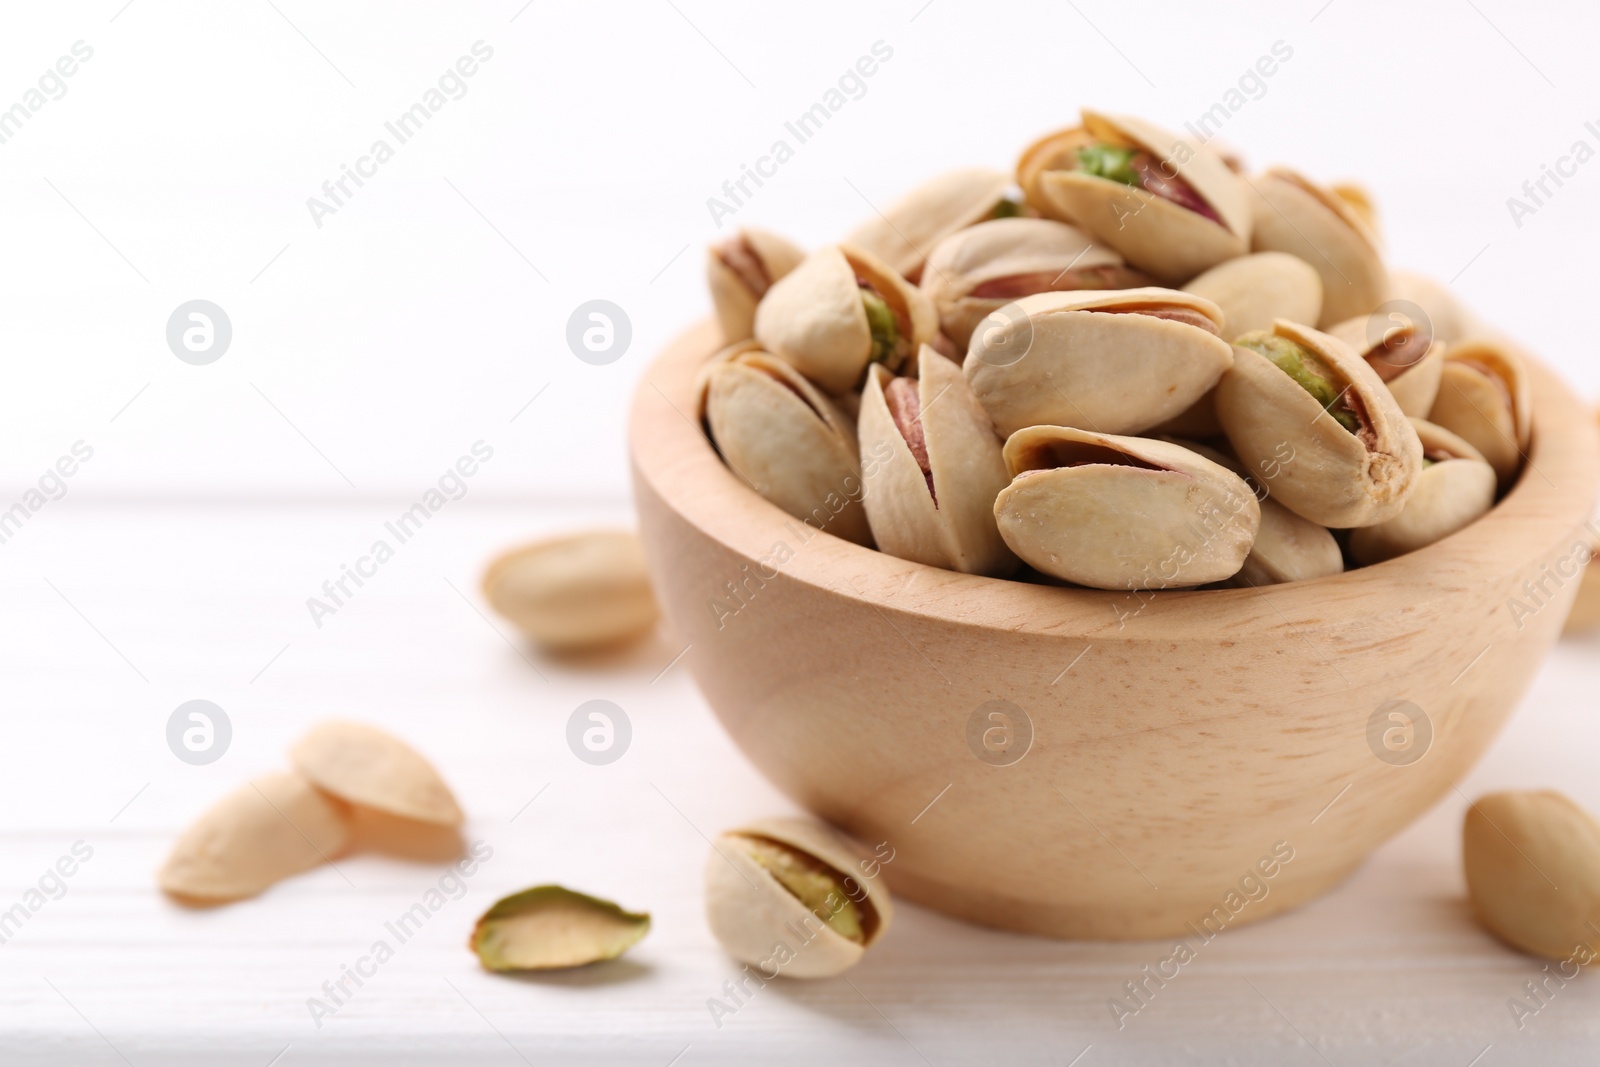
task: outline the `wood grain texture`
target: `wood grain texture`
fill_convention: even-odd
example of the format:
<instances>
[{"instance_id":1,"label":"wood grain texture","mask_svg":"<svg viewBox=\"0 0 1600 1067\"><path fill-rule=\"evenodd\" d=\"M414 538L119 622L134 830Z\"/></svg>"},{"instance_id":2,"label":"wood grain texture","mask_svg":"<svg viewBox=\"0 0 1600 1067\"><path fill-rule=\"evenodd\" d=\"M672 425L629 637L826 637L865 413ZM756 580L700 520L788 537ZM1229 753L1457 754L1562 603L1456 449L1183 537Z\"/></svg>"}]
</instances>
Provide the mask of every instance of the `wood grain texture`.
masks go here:
<instances>
[{"instance_id":1,"label":"wood grain texture","mask_svg":"<svg viewBox=\"0 0 1600 1067\"><path fill-rule=\"evenodd\" d=\"M636 503L664 613L697 651L689 663L707 699L739 746L789 797L868 842L889 841L897 854L886 875L907 898L981 924L1065 937L1118 939L1178 935L1213 916L1234 923L1263 919L1322 893L1449 790L1490 744L1558 633L1578 582L1551 576L1581 536L1595 496L1600 454L1592 421L1551 372L1532 364L1537 419L1527 472L1495 511L1455 536L1415 554L1325 580L1254 590L1168 592L1145 597L964 576L893 558L813 530L759 498L722 465L691 418L693 370L715 347L714 328L704 323L682 336L644 377L629 423ZM970 716L997 698L1024 709L1034 734L1027 756L1006 767L979 760L966 741ZM1424 757L1406 766L1378 758L1368 739L1369 719L1397 699L1421 707L1433 736ZM1267 897L1236 908L1240 882L1277 848L1294 852L1273 874Z\"/></svg>"}]
</instances>

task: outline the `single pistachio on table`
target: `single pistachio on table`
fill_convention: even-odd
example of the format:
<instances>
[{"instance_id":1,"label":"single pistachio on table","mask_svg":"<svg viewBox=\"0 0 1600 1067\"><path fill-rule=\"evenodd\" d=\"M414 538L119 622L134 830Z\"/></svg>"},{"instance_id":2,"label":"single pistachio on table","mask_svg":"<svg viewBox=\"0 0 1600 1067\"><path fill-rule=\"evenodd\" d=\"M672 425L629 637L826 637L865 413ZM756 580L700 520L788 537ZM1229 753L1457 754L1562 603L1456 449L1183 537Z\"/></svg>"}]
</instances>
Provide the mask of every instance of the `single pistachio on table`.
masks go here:
<instances>
[{"instance_id":1,"label":"single pistachio on table","mask_svg":"<svg viewBox=\"0 0 1600 1067\"><path fill-rule=\"evenodd\" d=\"M1181 284L1214 265L1243 254L1250 249L1252 218L1246 187L1215 152L1138 118L1082 110L1082 126L1047 135L1025 150L1017 166L1018 181L1030 205L1047 217L1076 224L1123 255L1128 263L1167 284Z\"/></svg>"},{"instance_id":2,"label":"single pistachio on table","mask_svg":"<svg viewBox=\"0 0 1600 1067\"><path fill-rule=\"evenodd\" d=\"M1592 960L1600 945L1600 824L1587 812L1557 791L1493 793L1479 798L1465 814L1462 833L1464 873L1470 902L1479 921L1488 931L1516 949L1554 960L1565 960L1584 950Z\"/></svg>"},{"instance_id":3,"label":"single pistachio on table","mask_svg":"<svg viewBox=\"0 0 1600 1067\"><path fill-rule=\"evenodd\" d=\"M1234 363L1216 388L1217 413L1235 453L1275 499L1303 517L1324 527L1343 528L1372 525L1394 517L1405 506L1422 466L1422 448L1416 432L1373 370L1341 341L1307 327L1279 320L1270 332L1249 333L1234 342Z\"/></svg>"},{"instance_id":4,"label":"single pistachio on table","mask_svg":"<svg viewBox=\"0 0 1600 1067\"><path fill-rule=\"evenodd\" d=\"M1476 325L1476 319L1444 285L1424 275L1396 268L1390 275L1391 284L1390 299L1409 302L1419 307L1428 320L1435 340L1448 344L1484 331Z\"/></svg>"},{"instance_id":5,"label":"single pistachio on table","mask_svg":"<svg viewBox=\"0 0 1600 1067\"><path fill-rule=\"evenodd\" d=\"M839 407L785 361L747 345L740 350L711 362L702 380L703 414L712 440L731 469L764 498L791 515L854 543L870 546L871 538L861 500L862 493L855 428Z\"/></svg>"},{"instance_id":6,"label":"single pistachio on table","mask_svg":"<svg viewBox=\"0 0 1600 1067\"><path fill-rule=\"evenodd\" d=\"M1174 417L1198 401L1233 363L1230 347L1220 336L1221 311L1208 300L1174 290L1151 287L1116 291L1049 292L1024 297L994 313L975 330L962 368L999 432L1007 436L1029 425L1068 425L1117 434L1138 433Z\"/></svg>"},{"instance_id":7,"label":"single pistachio on table","mask_svg":"<svg viewBox=\"0 0 1600 1067\"><path fill-rule=\"evenodd\" d=\"M313 727L289 751L294 769L323 791L350 803L415 821L449 827L461 826L464 816L452 792L432 765L409 745L389 733L363 723L330 720Z\"/></svg>"},{"instance_id":8,"label":"single pistachio on table","mask_svg":"<svg viewBox=\"0 0 1600 1067\"><path fill-rule=\"evenodd\" d=\"M987 219L1015 216L1020 206L1008 198L1012 180L1006 173L983 167L957 169L938 176L912 190L881 213L875 213L843 239L845 245L869 252L913 282L922 276L928 252L949 234Z\"/></svg>"},{"instance_id":9,"label":"single pistachio on table","mask_svg":"<svg viewBox=\"0 0 1600 1067\"><path fill-rule=\"evenodd\" d=\"M1076 227L1042 218L1008 218L983 222L949 235L933 249L920 285L938 313L942 330L964 354L975 326L988 315L1013 300L1040 292L1137 288L1151 284L1147 276L1126 266L1117 252L1097 244Z\"/></svg>"},{"instance_id":10,"label":"single pistachio on table","mask_svg":"<svg viewBox=\"0 0 1600 1067\"><path fill-rule=\"evenodd\" d=\"M1388 295L1390 285L1376 235L1346 201L1288 168L1274 168L1251 181L1253 221L1252 251L1282 251L1299 257L1317 270L1323 283L1322 312L1315 325L1322 328L1373 312Z\"/></svg>"},{"instance_id":11,"label":"single pistachio on table","mask_svg":"<svg viewBox=\"0 0 1600 1067\"><path fill-rule=\"evenodd\" d=\"M1001 535L1017 555L1042 573L1098 589L1156 589L1189 587L1225 580L1237 574L1248 557L1260 526L1260 506L1249 485L1227 468L1173 442L1102 434L1067 427L1033 426L1016 431L1005 444L1004 455L1013 480L996 498L994 512Z\"/></svg>"},{"instance_id":12,"label":"single pistachio on table","mask_svg":"<svg viewBox=\"0 0 1600 1067\"><path fill-rule=\"evenodd\" d=\"M541 885L500 899L477 920L468 943L485 969L493 972L534 971L570 968L616 958L649 933L650 914L628 912L612 902L554 885Z\"/></svg>"},{"instance_id":13,"label":"single pistachio on table","mask_svg":"<svg viewBox=\"0 0 1600 1067\"><path fill-rule=\"evenodd\" d=\"M1410 498L1397 516L1382 523L1353 530L1349 539L1350 556L1361 565L1376 564L1432 544L1469 525L1488 512L1495 502L1496 474L1477 449L1452 432L1419 418L1411 418L1422 445L1424 464Z\"/></svg>"},{"instance_id":14,"label":"single pistachio on table","mask_svg":"<svg viewBox=\"0 0 1600 1067\"><path fill-rule=\"evenodd\" d=\"M481 582L484 599L500 614L512 621L525 636L551 649L570 652L607 647L643 636L654 624L660 612L651 588L642 545L635 533L617 530L595 530L564 535L510 550L488 564Z\"/></svg>"},{"instance_id":15,"label":"single pistachio on table","mask_svg":"<svg viewBox=\"0 0 1600 1067\"><path fill-rule=\"evenodd\" d=\"M752 337L756 308L772 284L784 277L804 258L804 252L786 238L748 226L726 240L707 249L706 275L715 311L726 345Z\"/></svg>"},{"instance_id":16,"label":"single pistachio on table","mask_svg":"<svg viewBox=\"0 0 1600 1067\"><path fill-rule=\"evenodd\" d=\"M1222 263L1193 279L1182 290L1213 302L1223 312L1222 337L1229 342L1246 333L1270 329L1276 319L1308 323L1320 318L1322 299L1322 281L1315 269L1298 257L1280 252L1262 252L1242 256Z\"/></svg>"},{"instance_id":17,"label":"single pistachio on table","mask_svg":"<svg viewBox=\"0 0 1600 1067\"><path fill-rule=\"evenodd\" d=\"M1361 356L1385 384L1403 413L1421 419L1430 412L1438 392L1446 346L1434 338L1430 323L1396 313L1377 313L1353 318L1333 326L1328 332Z\"/></svg>"},{"instance_id":18,"label":"single pistachio on table","mask_svg":"<svg viewBox=\"0 0 1600 1067\"><path fill-rule=\"evenodd\" d=\"M1010 480L991 421L957 365L925 347L919 359L920 378L893 377L882 366L873 368L864 394L859 429L866 515L879 550L898 557L959 572L1003 576L1015 570L1018 563L999 535L994 519L994 500Z\"/></svg>"},{"instance_id":19,"label":"single pistachio on table","mask_svg":"<svg viewBox=\"0 0 1600 1067\"><path fill-rule=\"evenodd\" d=\"M1531 389L1521 358L1502 344L1487 340L1467 340L1451 346L1445 353L1438 392L1428 416L1429 420L1455 433L1475 447L1495 469L1502 492L1515 481L1532 436Z\"/></svg>"},{"instance_id":20,"label":"single pistachio on table","mask_svg":"<svg viewBox=\"0 0 1600 1067\"><path fill-rule=\"evenodd\" d=\"M718 836L705 865L705 902L708 925L723 948L737 960L761 968L763 977L820 978L839 974L859 962L866 950L885 934L892 923L892 901L880 878L858 876L863 859L858 850L828 826L807 819L776 818L762 820Z\"/></svg>"},{"instance_id":21,"label":"single pistachio on table","mask_svg":"<svg viewBox=\"0 0 1600 1067\"><path fill-rule=\"evenodd\" d=\"M937 315L923 293L871 253L846 246L830 246L817 250L771 288L757 309L754 333L763 348L794 366L800 373L830 394L840 395L860 386L869 363L882 363L897 372L937 330Z\"/></svg>"}]
</instances>

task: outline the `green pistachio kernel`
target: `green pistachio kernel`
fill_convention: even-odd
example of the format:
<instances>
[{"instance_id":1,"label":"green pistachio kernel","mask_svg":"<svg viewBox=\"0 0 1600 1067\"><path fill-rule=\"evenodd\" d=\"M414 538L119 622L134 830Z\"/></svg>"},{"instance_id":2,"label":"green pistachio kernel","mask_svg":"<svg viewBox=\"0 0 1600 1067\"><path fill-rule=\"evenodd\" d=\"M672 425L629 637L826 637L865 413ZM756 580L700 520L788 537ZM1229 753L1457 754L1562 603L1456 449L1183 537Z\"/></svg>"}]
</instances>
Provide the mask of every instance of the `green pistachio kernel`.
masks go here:
<instances>
[{"instance_id":1,"label":"green pistachio kernel","mask_svg":"<svg viewBox=\"0 0 1600 1067\"><path fill-rule=\"evenodd\" d=\"M899 357L899 329L894 313L880 295L868 288L862 288L860 292L870 331L872 344L870 361L883 363L892 370L898 369Z\"/></svg>"},{"instance_id":2,"label":"green pistachio kernel","mask_svg":"<svg viewBox=\"0 0 1600 1067\"><path fill-rule=\"evenodd\" d=\"M1023 206L1020 202L1009 197L1003 197L995 205L990 214L990 218L997 219L1018 217L1023 214Z\"/></svg>"},{"instance_id":3,"label":"green pistachio kernel","mask_svg":"<svg viewBox=\"0 0 1600 1067\"><path fill-rule=\"evenodd\" d=\"M1355 415L1343 404L1343 394L1336 386L1329 368L1310 351L1292 340L1263 331L1257 331L1242 336L1234 342L1240 346L1255 351L1272 362L1304 389L1347 431L1354 433L1359 429Z\"/></svg>"},{"instance_id":4,"label":"green pistachio kernel","mask_svg":"<svg viewBox=\"0 0 1600 1067\"><path fill-rule=\"evenodd\" d=\"M1078 168L1080 172L1137 187L1142 187L1142 177L1132 168L1132 161L1139 150L1110 144L1094 144L1077 149Z\"/></svg>"},{"instance_id":5,"label":"green pistachio kernel","mask_svg":"<svg viewBox=\"0 0 1600 1067\"><path fill-rule=\"evenodd\" d=\"M836 874L818 861L795 850L767 839L751 837L745 840L745 847L751 856L810 911L842 937L859 944L865 942L861 914L856 904Z\"/></svg>"}]
</instances>

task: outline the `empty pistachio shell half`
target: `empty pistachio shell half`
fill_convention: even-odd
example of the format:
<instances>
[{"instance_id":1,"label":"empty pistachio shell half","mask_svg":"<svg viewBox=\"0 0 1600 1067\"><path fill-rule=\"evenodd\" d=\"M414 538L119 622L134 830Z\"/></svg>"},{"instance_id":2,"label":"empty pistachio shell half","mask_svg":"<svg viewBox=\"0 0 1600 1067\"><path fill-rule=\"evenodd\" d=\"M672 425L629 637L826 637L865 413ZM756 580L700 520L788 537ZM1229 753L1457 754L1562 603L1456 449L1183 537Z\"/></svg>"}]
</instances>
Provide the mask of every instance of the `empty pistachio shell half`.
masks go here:
<instances>
[{"instance_id":1,"label":"empty pistachio shell half","mask_svg":"<svg viewBox=\"0 0 1600 1067\"><path fill-rule=\"evenodd\" d=\"M1401 313L1380 313L1358 316L1333 326L1328 332L1361 356L1383 381L1404 413L1415 418L1425 417L1431 410L1439 389L1445 346L1434 338L1430 324L1425 321L1414 321Z\"/></svg>"},{"instance_id":2,"label":"empty pistachio shell half","mask_svg":"<svg viewBox=\"0 0 1600 1067\"><path fill-rule=\"evenodd\" d=\"M798 371L830 394L840 395L860 386L869 363L880 362L897 372L937 330L937 315L925 296L895 271L869 252L844 246L830 246L815 251L772 287L757 309L754 332L762 347L793 365Z\"/></svg>"},{"instance_id":3,"label":"empty pistachio shell half","mask_svg":"<svg viewBox=\"0 0 1600 1067\"><path fill-rule=\"evenodd\" d=\"M1565 960L1583 946L1592 954L1600 944L1600 824L1565 796L1553 791L1493 793L1479 798L1466 813L1463 826L1463 863L1469 898L1477 918L1490 932L1515 948L1546 958Z\"/></svg>"},{"instance_id":4,"label":"empty pistachio shell half","mask_svg":"<svg viewBox=\"0 0 1600 1067\"><path fill-rule=\"evenodd\" d=\"M704 413L711 437L731 469L760 494L787 513L852 542L869 546L871 539L861 501L861 487L855 430L849 420L826 396L786 362L760 351L747 351L712 365L705 381Z\"/></svg>"},{"instance_id":5,"label":"empty pistachio shell half","mask_svg":"<svg viewBox=\"0 0 1600 1067\"><path fill-rule=\"evenodd\" d=\"M1223 313L1222 337L1230 342L1245 333L1270 329L1273 321L1280 318L1308 324L1317 322L1321 312L1322 282L1315 269L1298 257L1280 252L1263 252L1244 256L1219 264L1189 282L1183 290L1215 303Z\"/></svg>"},{"instance_id":6,"label":"empty pistachio shell half","mask_svg":"<svg viewBox=\"0 0 1600 1067\"><path fill-rule=\"evenodd\" d=\"M1457 343L1445 353L1438 392L1428 419L1473 444L1495 470L1502 491L1514 482L1531 439L1531 393L1521 358L1503 345L1485 340L1470 340Z\"/></svg>"},{"instance_id":7,"label":"empty pistachio shell half","mask_svg":"<svg viewBox=\"0 0 1600 1067\"><path fill-rule=\"evenodd\" d=\"M707 248L706 274L714 308L726 343L730 344L753 336L755 309L771 285L789 273L803 259L803 252L791 242L781 236L753 228L744 228L724 242Z\"/></svg>"},{"instance_id":8,"label":"empty pistachio shell half","mask_svg":"<svg viewBox=\"0 0 1600 1067\"><path fill-rule=\"evenodd\" d=\"M863 397L860 428L865 510L879 550L905 559L967 573L1003 576L1015 570L1017 561L1001 539L994 523L994 499L1010 480L991 421L957 365L925 347L919 359L920 379L896 378L875 366Z\"/></svg>"},{"instance_id":9,"label":"empty pistachio shell half","mask_svg":"<svg viewBox=\"0 0 1600 1067\"><path fill-rule=\"evenodd\" d=\"M1473 334L1484 332L1476 325L1475 318L1444 285L1424 275L1404 270L1393 270L1391 274L1391 299L1401 300L1416 304L1428 318L1435 339L1448 344Z\"/></svg>"},{"instance_id":10,"label":"empty pistachio shell half","mask_svg":"<svg viewBox=\"0 0 1600 1067\"><path fill-rule=\"evenodd\" d=\"M951 171L929 180L860 225L845 238L844 244L869 252L908 279L919 279L931 250L947 235L990 218L1009 209L1002 206L1011 187L1010 176L989 168L975 167Z\"/></svg>"},{"instance_id":11,"label":"empty pistachio shell half","mask_svg":"<svg viewBox=\"0 0 1600 1067\"><path fill-rule=\"evenodd\" d=\"M1373 525L1398 515L1412 491L1423 460L1418 435L1374 371L1342 342L1307 327L1279 320L1270 332L1248 334L1234 342L1234 364L1216 387L1217 412L1234 451L1249 472L1282 504L1318 525L1337 529Z\"/></svg>"},{"instance_id":12,"label":"empty pistachio shell half","mask_svg":"<svg viewBox=\"0 0 1600 1067\"><path fill-rule=\"evenodd\" d=\"M938 312L942 332L964 353L977 323L1007 303L1039 292L1136 288L1150 283L1145 275L1126 266L1117 252L1097 244L1079 229L1063 223L1037 218L1007 218L983 222L952 234L935 246L920 285Z\"/></svg>"},{"instance_id":13,"label":"empty pistachio shell half","mask_svg":"<svg viewBox=\"0 0 1600 1067\"><path fill-rule=\"evenodd\" d=\"M1212 266L1245 253L1250 248L1252 217L1245 186L1215 152L1138 118L1082 110L1082 126L1046 136L1025 151L1018 165L1018 181L1030 205L1047 217L1076 224L1123 255L1129 264L1168 284L1182 284Z\"/></svg>"},{"instance_id":14,"label":"empty pistachio shell half","mask_svg":"<svg viewBox=\"0 0 1600 1067\"><path fill-rule=\"evenodd\" d=\"M1356 316L1371 313L1388 296L1389 283L1375 234L1345 200L1290 170L1275 167L1252 181L1253 230L1252 251L1283 251L1301 258L1319 272L1323 285L1322 312L1316 324L1322 329Z\"/></svg>"},{"instance_id":15,"label":"empty pistachio shell half","mask_svg":"<svg viewBox=\"0 0 1600 1067\"><path fill-rule=\"evenodd\" d=\"M1106 435L1067 427L1033 426L1018 431L1007 440L1003 454L1014 479L995 501L995 515L1001 535L1016 554L1040 572L1099 589L1154 589L1187 587L1225 580L1238 573L1250 551L1260 523L1260 509L1252 489L1235 473L1187 448L1166 441Z\"/></svg>"},{"instance_id":16,"label":"empty pistachio shell half","mask_svg":"<svg viewBox=\"0 0 1600 1067\"><path fill-rule=\"evenodd\" d=\"M364 723L328 720L312 728L290 750L290 762L299 773L321 789L348 802L417 821L453 827L463 823L463 814L450 790L436 770L419 753L395 736Z\"/></svg>"},{"instance_id":17,"label":"empty pistachio shell half","mask_svg":"<svg viewBox=\"0 0 1600 1067\"><path fill-rule=\"evenodd\" d=\"M221 902L252 897L280 880L312 868L341 853L350 839L349 812L343 802L318 790L312 783L297 774L271 773L255 779L219 800L180 836L157 877L161 889L178 897L201 902Z\"/></svg>"},{"instance_id":18,"label":"empty pistachio shell half","mask_svg":"<svg viewBox=\"0 0 1600 1067\"><path fill-rule=\"evenodd\" d=\"M628 912L612 902L554 885L540 885L500 899L479 918L468 942L484 969L491 971L533 971L568 968L616 958L644 937L650 929L650 914Z\"/></svg>"},{"instance_id":19,"label":"empty pistachio shell half","mask_svg":"<svg viewBox=\"0 0 1600 1067\"><path fill-rule=\"evenodd\" d=\"M863 858L858 849L826 825L800 818L765 819L719 835L705 864L706 915L713 934L725 950L737 960L760 968L763 977L821 978L836 975L855 965L892 924L892 903L882 880L856 874Z\"/></svg>"},{"instance_id":20,"label":"empty pistachio shell half","mask_svg":"<svg viewBox=\"0 0 1600 1067\"><path fill-rule=\"evenodd\" d=\"M1378 563L1435 543L1475 521L1493 507L1496 491L1496 475L1479 451L1458 436L1425 420L1412 418L1423 448L1424 465L1408 502L1396 517L1375 525L1352 530L1349 541L1350 555L1363 566Z\"/></svg>"},{"instance_id":21,"label":"empty pistachio shell half","mask_svg":"<svg viewBox=\"0 0 1600 1067\"><path fill-rule=\"evenodd\" d=\"M524 635L553 649L568 650L602 647L644 635L654 624L659 614L638 535L625 531L595 530L557 537L508 551L489 564L482 579L482 593L496 611L513 622Z\"/></svg>"},{"instance_id":22,"label":"empty pistachio shell half","mask_svg":"<svg viewBox=\"0 0 1600 1067\"><path fill-rule=\"evenodd\" d=\"M1070 425L1111 433L1138 433L1180 414L1212 388L1232 362L1230 346L1219 337L1221 311L1207 300L1174 290L1141 288L1115 291L1049 292L1023 298L992 314L975 331L962 369L999 432L1008 435L1029 425Z\"/></svg>"}]
</instances>

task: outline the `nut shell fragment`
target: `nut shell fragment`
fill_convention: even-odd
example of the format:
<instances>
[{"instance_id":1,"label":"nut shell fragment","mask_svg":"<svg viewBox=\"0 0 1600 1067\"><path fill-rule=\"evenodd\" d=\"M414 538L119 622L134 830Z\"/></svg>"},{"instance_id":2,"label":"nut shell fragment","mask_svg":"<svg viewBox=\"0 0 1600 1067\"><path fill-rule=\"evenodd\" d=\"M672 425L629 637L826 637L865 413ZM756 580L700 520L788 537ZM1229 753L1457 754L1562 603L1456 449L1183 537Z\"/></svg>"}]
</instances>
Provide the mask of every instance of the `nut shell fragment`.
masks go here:
<instances>
[{"instance_id":1,"label":"nut shell fragment","mask_svg":"<svg viewBox=\"0 0 1600 1067\"><path fill-rule=\"evenodd\" d=\"M554 885L540 885L500 899L479 918L468 942L486 971L535 971L570 968L616 958L649 933L650 914L627 912L613 902Z\"/></svg>"},{"instance_id":2,"label":"nut shell fragment","mask_svg":"<svg viewBox=\"0 0 1600 1067\"><path fill-rule=\"evenodd\" d=\"M1510 487L1519 473L1531 439L1531 389L1520 357L1502 344L1485 340L1468 340L1452 346L1445 354L1439 389L1428 419L1432 422L1460 436L1476 448L1495 469L1502 491Z\"/></svg>"},{"instance_id":3,"label":"nut shell fragment","mask_svg":"<svg viewBox=\"0 0 1600 1067\"><path fill-rule=\"evenodd\" d=\"M659 612L651 587L643 550L636 534L627 531L593 530L553 538L510 550L489 564L482 579L482 593L491 606L532 640L557 650L577 650L604 647L641 636L655 623Z\"/></svg>"},{"instance_id":4,"label":"nut shell fragment","mask_svg":"<svg viewBox=\"0 0 1600 1067\"><path fill-rule=\"evenodd\" d=\"M290 761L298 772L321 789L348 802L425 823L454 827L463 823L463 813L442 777L419 753L397 737L367 724L347 721L327 721L312 728L290 749Z\"/></svg>"}]
</instances>

